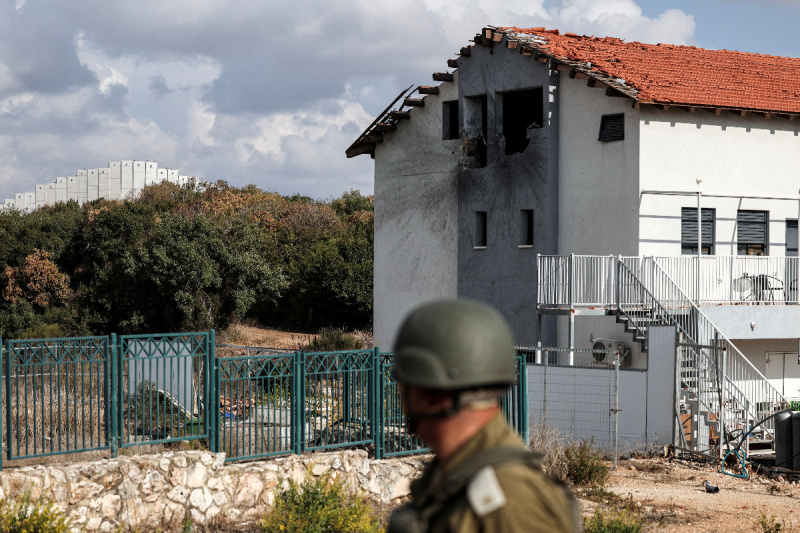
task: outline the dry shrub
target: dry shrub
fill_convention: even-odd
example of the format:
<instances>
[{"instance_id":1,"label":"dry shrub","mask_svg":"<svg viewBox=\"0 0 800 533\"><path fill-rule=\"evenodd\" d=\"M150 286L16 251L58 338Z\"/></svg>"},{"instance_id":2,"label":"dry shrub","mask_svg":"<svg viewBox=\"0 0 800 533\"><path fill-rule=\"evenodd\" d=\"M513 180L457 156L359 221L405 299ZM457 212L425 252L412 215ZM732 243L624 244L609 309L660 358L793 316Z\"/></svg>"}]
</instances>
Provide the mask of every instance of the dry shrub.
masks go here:
<instances>
[{"instance_id":1,"label":"dry shrub","mask_svg":"<svg viewBox=\"0 0 800 533\"><path fill-rule=\"evenodd\" d=\"M276 495L275 506L265 517L261 523L263 533L270 533L283 531L301 533L321 532L334 533L377 533L382 530L379 525L379 518L366 499L349 491L341 477L334 477L329 473L316 479L309 473L301 486L289 479L287 488Z\"/></svg>"},{"instance_id":2,"label":"dry shrub","mask_svg":"<svg viewBox=\"0 0 800 533\"><path fill-rule=\"evenodd\" d=\"M538 422L532 425L529 446L532 451L541 455L543 460L543 465L546 471L550 476L563 482L567 480L567 463L564 451L571 445L571 441L556 428L550 425L545 420L541 419Z\"/></svg>"}]
</instances>

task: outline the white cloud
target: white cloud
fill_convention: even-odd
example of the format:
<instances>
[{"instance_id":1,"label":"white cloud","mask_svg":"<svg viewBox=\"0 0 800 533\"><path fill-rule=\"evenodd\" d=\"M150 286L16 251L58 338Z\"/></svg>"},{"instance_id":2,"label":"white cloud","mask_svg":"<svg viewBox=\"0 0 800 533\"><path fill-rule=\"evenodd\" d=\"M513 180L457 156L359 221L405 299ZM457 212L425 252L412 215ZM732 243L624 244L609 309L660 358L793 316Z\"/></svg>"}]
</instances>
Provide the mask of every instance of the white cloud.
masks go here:
<instances>
[{"instance_id":1,"label":"white cloud","mask_svg":"<svg viewBox=\"0 0 800 533\"><path fill-rule=\"evenodd\" d=\"M115 159L147 159L213 180L223 178L238 186L249 182L281 192L328 196L356 187L372 192L372 161L367 157L346 160L344 150L402 88L418 83L431 83L431 72L446 68L445 63L485 25L544 26L568 31L656 42L692 43L695 26L693 18L680 10L667 10L655 17L646 17L635 0L341 0L295 0L291 3L245 2L233 9L224 0L142 0L138 2L79 2L52 0L44 11L38 2L15 1L16 13L0 10L0 198L80 168L102 166Z\"/></svg>"},{"instance_id":2,"label":"white cloud","mask_svg":"<svg viewBox=\"0 0 800 533\"><path fill-rule=\"evenodd\" d=\"M666 10L655 19L643 15L641 7L632 0L568 0L563 3L563 7L550 9L550 21L564 31L601 36L619 37L631 41L635 40L651 43L692 44L694 40L694 33L696 26L693 16L676 9Z\"/></svg>"}]
</instances>

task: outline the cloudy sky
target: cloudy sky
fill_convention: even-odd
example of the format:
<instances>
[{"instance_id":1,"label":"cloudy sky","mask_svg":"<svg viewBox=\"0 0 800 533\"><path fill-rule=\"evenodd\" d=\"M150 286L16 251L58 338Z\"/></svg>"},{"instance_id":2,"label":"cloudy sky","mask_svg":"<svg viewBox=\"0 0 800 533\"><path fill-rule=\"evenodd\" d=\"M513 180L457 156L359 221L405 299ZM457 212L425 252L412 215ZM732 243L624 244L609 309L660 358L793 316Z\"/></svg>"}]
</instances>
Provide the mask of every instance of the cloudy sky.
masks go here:
<instances>
[{"instance_id":1,"label":"cloudy sky","mask_svg":"<svg viewBox=\"0 0 800 533\"><path fill-rule=\"evenodd\" d=\"M0 200L63 176L75 175L76 169L106 167L109 161L128 159L157 161L160 167L179 168L182 173L290 194L297 192L317 198L337 196L351 188L372 193L372 162L367 155L347 160L343 151L403 87L432 83L431 72L446 70L446 62L485 25L543 26L583 34L800 57L800 40L796 31L800 16L799 0L421 0L237 0L0 0Z\"/></svg>"}]
</instances>

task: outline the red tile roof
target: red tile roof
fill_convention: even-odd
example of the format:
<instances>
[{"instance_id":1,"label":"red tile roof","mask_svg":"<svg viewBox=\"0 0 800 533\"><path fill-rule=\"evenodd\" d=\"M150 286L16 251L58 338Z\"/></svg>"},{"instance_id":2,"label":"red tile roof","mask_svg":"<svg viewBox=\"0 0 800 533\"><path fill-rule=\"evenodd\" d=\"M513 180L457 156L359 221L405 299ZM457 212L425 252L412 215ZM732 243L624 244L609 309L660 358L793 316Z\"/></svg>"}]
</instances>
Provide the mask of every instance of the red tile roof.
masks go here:
<instances>
[{"instance_id":1,"label":"red tile roof","mask_svg":"<svg viewBox=\"0 0 800 533\"><path fill-rule=\"evenodd\" d=\"M651 45L638 42L628 42L615 38L598 38L536 28L498 28L509 38L559 61L580 63L588 71L624 81L624 86L636 91L627 93L643 103L729 108L777 113L800 113L800 59L722 50L708 50L695 47L664 44Z\"/></svg>"}]
</instances>

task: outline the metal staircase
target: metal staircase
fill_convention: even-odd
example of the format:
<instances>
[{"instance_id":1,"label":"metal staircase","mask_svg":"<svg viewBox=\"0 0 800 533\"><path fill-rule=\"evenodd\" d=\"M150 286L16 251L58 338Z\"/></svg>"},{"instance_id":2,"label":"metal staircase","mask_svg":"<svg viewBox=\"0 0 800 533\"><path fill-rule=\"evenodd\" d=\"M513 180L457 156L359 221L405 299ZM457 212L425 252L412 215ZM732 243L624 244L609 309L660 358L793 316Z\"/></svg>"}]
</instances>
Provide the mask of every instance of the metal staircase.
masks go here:
<instances>
[{"instance_id":1,"label":"metal staircase","mask_svg":"<svg viewBox=\"0 0 800 533\"><path fill-rule=\"evenodd\" d=\"M678 379L679 395L676 413L677 433L686 447L705 452L718 451L725 441L737 437L786 404L786 400L701 310L652 258L620 258L618 264L616 317L646 352L647 346L647 330L650 325L676 325L680 338L678 356ZM771 420L759 428L759 433L751 435L746 441L770 448L774 438L774 425Z\"/></svg>"},{"instance_id":2,"label":"metal staircase","mask_svg":"<svg viewBox=\"0 0 800 533\"><path fill-rule=\"evenodd\" d=\"M575 313L597 314L598 310L615 318L640 346L643 353L648 351L648 329L653 325L675 326L679 334L676 380L677 398L675 409L676 444L706 453L716 453L730 440L749 432L747 443L771 448L774 437L774 418L759 426L757 434L752 431L753 427L786 405L786 399L751 362L719 329L653 257L589 256L540 256L538 279L538 313L570 315L571 339Z\"/></svg>"}]
</instances>

